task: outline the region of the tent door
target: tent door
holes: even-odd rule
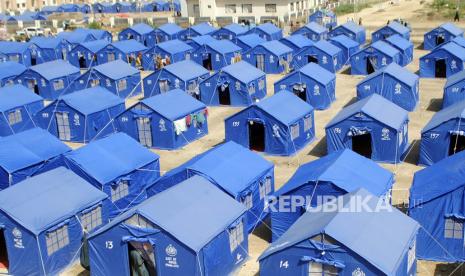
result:
[[[35,54],[31,55],[31,66],[37,65],[37,58]]]
[[[310,63],[314,63],[318,64],[318,58],[314,55],[308,55],[307,58],[307,62]]]
[[[98,79],[92,79],[90,82],[90,86],[93,87],[99,86],[100,84],[100,80]]]
[[[67,60],[67,53],[66,49],[62,49],[61,56],[62,54],[62,59],[65,60]]]
[[[157,275],[155,258],[155,254],[153,246],[149,243],[135,242],[128,242],[128,250],[130,273],[131,276],[135,276],[144,275],[155,276]]]
[[[8,271],[9,265],[8,255],[5,237],[4,235],[4,231],[1,227],[0,230],[0,274],[6,273],[7,275]]]
[[[250,120],[248,124],[249,132],[249,148],[252,150],[262,152],[265,150],[265,127],[263,123],[262,122],[254,121]]]
[[[150,118],[146,117],[138,117],[137,120],[138,135],[139,141],[143,146],[148,147],[152,147],[152,137],[151,126],[151,122]]]
[[[436,45],[439,45],[444,43],[445,41],[445,39],[444,34],[440,34],[436,36]]]
[[[71,138],[70,131],[70,127],[68,113],[64,112],[56,112],[55,117],[56,117],[56,121],[58,134],[59,139],[65,141],[69,141]]]
[[[363,156],[371,159],[372,155],[372,138],[370,133],[366,133],[360,135],[352,136],[352,150],[357,153]]]
[[[307,101],[307,94],[306,87],[302,84],[297,84],[293,86],[293,93],[297,96],[304,101]]]
[[[367,57],[366,62],[366,68],[367,74],[371,74],[371,73],[375,72],[374,64],[376,64],[376,57]]]
[[[449,156],[459,152],[465,150],[465,136],[456,134],[451,134],[450,137],[449,152]]]
[[[152,10],[153,12],[157,12],[157,5],[154,4]]]
[[[435,77],[438,78],[446,78],[446,60],[444,59],[439,59],[435,61]]]
[[[217,88],[219,96],[219,101],[220,105],[231,105],[230,91],[229,84],[224,84],[226,85],[221,85]]]
[[[87,68],[86,61],[84,57],[85,56],[80,56],[79,59],[79,65],[81,69],[86,68]]]
[[[38,95],[39,95],[39,88],[36,81],[37,80],[31,79],[27,81],[27,85],[29,89],[33,90],[34,93]]]
[[[211,54],[209,53],[203,55],[203,67],[208,70],[211,71],[212,69],[212,63]]]
[[[265,71],[265,55],[261,54],[257,54],[259,55],[256,55],[256,68],[260,69],[261,71]]]
[[[108,52],[107,57],[108,62],[114,61],[115,59],[115,54],[113,53],[109,53]]]

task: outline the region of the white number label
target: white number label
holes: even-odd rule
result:
[[[113,241],[106,241],[105,245],[106,243],[106,248],[109,249],[113,249]]]
[[[240,122],[238,121],[234,121],[232,124],[233,127],[238,127],[240,124]]]
[[[343,131],[339,128],[334,128],[334,133],[339,134]]]
[[[431,139],[437,139],[440,135],[441,134],[435,133],[431,133],[430,136]]]
[[[288,262],[289,261],[280,261],[280,268],[286,268],[287,269],[289,265]]]

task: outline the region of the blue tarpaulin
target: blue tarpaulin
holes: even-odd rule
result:
[[[118,35],[118,37],[120,41],[125,40],[129,40],[133,39],[139,42],[145,46],[147,47],[151,47],[155,46],[156,42],[154,30],[151,26],[144,23],[140,23],[129,27],[121,31]]]
[[[46,62],[52,61],[66,57],[67,48],[65,43],[61,39],[52,37],[43,37],[37,36],[39,37],[34,37],[29,41],[30,45],[29,46],[31,58],[31,65],[34,65]]]
[[[31,59],[29,47],[29,44],[24,42],[2,41],[0,41],[0,62],[9,61],[17,62],[22,64],[28,67],[31,66]]]
[[[461,71],[455,74],[454,74],[448,78],[444,87],[443,99],[442,108],[445,108],[449,106],[462,101],[465,100],[465,71]]]
[[[302,34],[293,34],[293,35],[285,37],[281,39],[280,38],[280,42],[293,49],[294,54],[303,48],[306,47],[313,45],[313,42]]]
[[[289,47],[282,43],[277,40],[271,40],[258,45],[250,49],[243,54],[243,60],[244,60],[255,66],[262,71],[268,74],[277,74],[282,73],[289,69],[292,60],[292,56],[293,50]]]
[[[250,30],[249,30],[247,34],[256,34],[267,41],[278,40],[282,38],[283,36],[283,31],[278,27],[272,23],[267,23],[258,25]]]
[[[344,58],[342,50],[338,47],[331,43],[325,40],[317,41],[313,45],[305,47],[295,54],[294,58],[292,63],[294,68],[300,68],[310,63],[316,63],[325,69],[333,73],[334,73],[341,69],[344,64]]]
[[[301,34],[313,41],[325,40],[326,39],[328,34],[328,30],[326,28],[319,24],[314,22],[310,22],[292,33],[295,34]]]
[[[23,64],[16,62],[8,61],[4,61],[6,62],[0,62],[0,87],[13,84],[14,83],[14,79],[21,74],[27,69]]]
[[[179,35],[184,30],[179,26],[173,23],[166,23],[166,24],[159,26],[161,27],[156,28],[154,32],[155,32],[156,42],[158,43],[174,39],[179,39]]]
[[[430,53],[425,55],[420,58],[420,77],[429,78],[443,78],[452,76],[452,75],[461,71],[464,69],[465,55],[465,48],[462,47],[453,42],[449,42],[444,44],[443,45],[433,49]]]
[[[393,47],[389,44],[383,41],[378,41],[371,44],[366,47],[355,53],[350,57],[351,71],[351,75],[365,75],[370,74],[377,70],[381,69],[391,63],[395,63],[400,64],[401,60],[401,53],[397,49]]]
[[[356,24],[356,23],[352,21],[349,21],[345,23],[336,27],[331,31],[328,33],[329,37],[332,37],[340,35],[345,35],[357,42],[361,45],[365,44],[366,38],[366,31],[364,27]]]
[[[337,26],[337,17],[335,13],[333,11],[324,9],[325,10],[318,10],[309,16],[308,21],[311,22],[315,22],[326,27],[326,28],[331,29]]]
[[[225,26],[219,29],[212,34],[213,37],[217,39],[224,39],[229,40],[233,42],[235,42],[237,36],[239,36],[245,34],[248,30],[247,28],[243,26],[236,23],[234,23]]]
[[[213,40],[215,41],[208,42],[194,50],[192,56],[192,60],[203,66],[205,68],[209,70],[217,71],[226,66],[236,62],[239,58],[241,54],[242,49],[238,46],[232,42],[228,40]]]
[[[145,70],[153,70],[157,69],[157,57],[160,57],[162,60],[165,59],[165,64],[168,57],[171,62],[168,64],[179,62],[191,57],[193,49],[190,45],[178,39],[174,39],[159,43],[155,46],[148,50],[144,53],[142,65]]]
[[[357,42],[351,39],[345,35],[337,35],[339,36],[330,37],[328,41],[342,50],[343,54],[343,63],[344,65],[350,62],[350,57],[354,54],[359,51],[359,46],[361,45]]]
[[[410,29],[407,27],[398,22],[394,21],[392,21],[387,25],[380,28],[372,33],[372,42],[375,42],[379,40],[384,40],[396,34],[407,40],[411,39],[410,38]]]
[[[116,60],[121,60],[133,66],[137,66],[137,59],[142,59],[143,54],[148,48],[141,43],[133,39],[125,40],[114,42],[108,45],[102,49],[97,53],[97,60],[99,64],[102,64]]]
[[[111,43],[106,40],[100,39],[101,40],[96,40],[88,42],[81,43],[75,46],[70,52],[68,57],[68,61],[73,65],[82,69],[86,68],[90,68],[94,66],[99,65],[99,62],[97,56],[98,52],[106,47]]]
[[[423,48],[426,50],[432,50],[438,46],[448,42],[452,40],[453,38],[463,36],[464,31],[455,25],[451,23],[444,23],[436,28],[424,34],[424,39]]]
[[[267,41],[256,34],[245,34],[247,35],[242,35],[237,37],[236,42],[237,45],[242,48],[243,52],[245,52],[250,49],[255,47],[256,46],[265,42]]]
[[[413,52],[414,44],[410,41],[404,38],[399,35],[395,34],[385,39],[385,41],[393,47],[397,49],[401,54],[399,65],[404,66],[408,65],[413,59]]]
[[[192,38],[197,36],[208,35],[212,35],[217,29],[213,27],[208,23],[204,22],[199,24],[195,25],[183,30],[179,33],[179,39],[186,41],[190,40]]]

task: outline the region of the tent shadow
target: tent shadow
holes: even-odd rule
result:
[[[271,243],[271,220],[269,214],[268,216],[261,224],[257,226],[251,234],[252,234],[268,242],[269,243]]]
[[[324,136],[308,153],[307,155],[311,155],[317,157],[322,157],[326,155],[327,153],[327,145],[326,136]]]
[[[343,107],[344,108],[358,101],[357,97],[353,97],[350,101],[346,103]]]
[[[86,270],[84,270],[80,272],[76,275],[79,276],[90,276],[90,271]]]
[[[429,104],[427,108],[427,111],[431,111],[436,112],[440,111],[442,108],[442,99],[438,98],[434,99],[431,99]]]
[[[462,275],[465,271],[465,267],[460,263],[440,263],[442,264],[437,264],[434,273],[434,275],[439,276],[457,276]]]
[[[415,48],[419,50],[423,50],[424,44],[424,42],[421,43]]]
[[[340,73],[346,75],[351,75],[351,66],[349,65],[347,66],[345,66],[347,67],[343,69]]]
[[[413,165],[417,165],[418,163],[419,154],[420,150],[420,140],[417,139],[412,142],[411,147],[409,150],[408,154],[405,156],[404,161],[405,162]]]

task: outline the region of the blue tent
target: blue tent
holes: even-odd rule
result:
[[[40,11],[40,13],[44,15],[48,15],[59,12],[58,10],[58,6],[43,6]]]
[[[154,12],[163,11],[163,2],[159,1],[151,0],[153,1],[147,1],[140,3],[142,4],[141,11],[146,12]]]
[[[174,39],[179,39],[179,35],[183,30],[181,27],[173,23],[166,23],[154,30],[156,39],[157,44],[158,43]]]
[[[268,41],[254,47],[255,48],[250,49],[243,54],[243,59],[251,64],[255,66],[262,71],[268,74],[277,74],[282,73],[289,69],[289,66],[292,60],[292,54],[293,50],[284,44],[276,40],[271,40],[273,41]]]
[[[420,223],[424,229],[418,234],[417,257],[420,259],[450,263],[461,262],[465,259],[465,253],[463,250],[463,217],[465,217],[463,209],[463,203],[465,171],[465,152],[462,151],[426,168],[415,173],[410,191],[409,204],[409,215]]]
[[[245,208],[212,184],[207,180],[199,176],[195,176],[143,202],[117,218],[94,234],[89,237],[90,257],[90,266],[93,274],[98,276],[123,274],[130,275],[131,268],[128,251],[137,252],[154,256],[151,262],[145,261],[148,270],[157,275],[190,275],[194,276],[203,275],[227,275],[243,264],[248,254],[247,250],[248,246],[247,232],[244,226],[247,222],[245,216]],[[112,250],[108,250],[105,246],[107,240],[112,240]]]
[[[78,28],[73,31],[76,34],[86,35],[90,34],[93,38],[95,40],[107,40],[108,42],[112,42],[112,35],[109,31],[101,29],[94,29],[82,28]]]
[[[27,68],[23,64],[15,62],[7,61],[3,62],[0,62],[0,87],[13,84],[15,78],[23,73]]]
[[[394,21],[392,21],[387,25],[380,28],[372,33],[372,42],[375,42],[379,40],[384,40],[394,35],[398,35],[403,38],[407,40],[410,40],[410,29],[407,27],[398,22]]]
[[[465,101],[461,101],[447,107],[436,113],[424,128],[421,133],[420,153],[419,164],[422,165],[428,166],[465,149],[464,142],[465,130],[465,126],[462,122],[465,118]]]
[[[122,98],[127,98],[139,95],[142,91],[140,71],[133,67],[127,63],[120,60],[116,60],[101,65],[95,66],[90,69],[74,82],[73,90],[79,90],[91,87],[98,86],[103,87]]]
[[[60,59],[57,60],[43,63],[31,67],[17,77],[16,82],[25,86],[26,86],[37,94],[48,100],[52,100],[58,98],[61,94],[72,92],[72,85],[76,79],[80,76],[80,71],[78,67],[73,66],[67,62]]]
[[[344,63],[344,58],[342,50],[333,44],[325,40],[322,40],[317,42],[310,46],[302,48],[300,51],[295,54],[292,62],[294,68],[300,68],[310,63],[316,63],[325,69],[333,73],[335,73],[343,67]]]
[[[326,136],[328,153],[347,148],[375,161],[391,163],[397,163],[402,161],[404,153],[408,150],[408,112],[400,107],[381,96],[377,94],[374,94],[348,106],[338,113],[326,126]]]
[[[34,128],[9,136],[0,138],[0,154],[2,157],[0,160],[0,190],[5,189],[27,178],[56,168],[63,165],[62,153],[63,154],[71,150],[71,149],[48,132],[40,128]]]
[[[315,136],[314,117],[314,108],[291,93],[287,92],[279,92],[272,96],[252,105],[241,111],[225,119],[225,131],[226,141],[234,141],[252,150],[274,155],[290,156],[296,153],[314,140]]]
[[[56,37],[61,39],[66,44],[68,48],[68,52],[69,52],[77,45],[81,43],[88,42],[96,39],[91,33],[82,31],[74,31],[72,32],[62,32],[58,33]]]
[[[288,231],[284,233],[282,237],[272,243],[258,259],[260,263],[260,275],[298,276],[317,275],[397,275],[401,276],[416,275],[417,268],[415,251],[417,240],[417,236],[420,226],[416,221],[410,218],[400,211],[388,205],[384,200],[373,195],[366,190],[362,188],[337,198],[337,206],[333,206],[331,202],[323,205],[302,215]],[[354,207],[359,201],[363,201],[367,205],[354,211],[358,207]]]
[[[320,66],[314,63],[309,63],[303,67],[292,72],[274,83],[274,89],[275,93],[282,91],[286,93],[290,91],[308,103],[313,107],[320,110],[329,108],[332,102],[336,100],[335,94],[336,82],[336,78],[334,74],[326,70]]]
[[[29,43],[20,42],[4,41],[0,41],[0,62],[8,61],[12,61],[20,63],[28,67],[31,66],[31,59],[29,47]]]
[[[409,41],[410,40],[405,39],[399,35],[395,34],[385,39],[385,41],[393,47],[395,48],[401,53],[399,65],[404,66],[408,65],[413,59],[413,50],[414,46],[413,42]]]
[[[232,42],[228,40],[218,40],[209,42],[202,46],[194,50],[192,56],[192,60],[196,62],[201,65],[208,70],[218,71],[222,68],[235,62],[241,57],[241,53],[242,49],[238,46]]]
[[[310,22],[292,33],[295,35],[296,34],[301,34],[308,38],[309,39],[316,42],[317,41],[324,40],[326,39],[328,34],[328,30],[326,28],[319,24],[314,22]]]
[[[359,51],[359,46],[361,45],[357,42],[351,39],[345,35],[337,35],[339,36],[330,37],[328,41],[342,50],[343,62],[344,65],[349,63],[350,61],[350,57],[354,54]]]
[[[460,46],[465,48],[465,37],[461,36],[460,36],[453,38],[451,41],[459,45]]]
[[[76,4],[78,7],[80,12],[86,14],[92,13],[91,12],[91,6],[88,4]]]
[[[113,8],[116,13],[126,13],[135,12],[135,8],[132,2],[116,2],[113,6],[115,7]]]
[[[142,65],[145,70],[150,70],[161,69],[157,67],[157,58],[159,57],[165,60],[165,64],[168,57],[170,61],[170,64],[182,61],[188,59],[190,59],[193,49],[190,45],[178,39],[174,39],[159,43],[144,53]]]
[[[393,47],[389,44],[383,41],[378,41],[371,44],[354,54],[350,57],[351,71],[351,75],[365,75],[370,74],[379,69],[391,63],[395,63],[400,64],[401,60],[401,53],[397,49]]]
[[[217,40],[210,35],[201,35],[203,36],[198,36],[191,38],[191,40],[185,42],[188,43],[193,49],[197,49],[204,46],[208,43],[211,43],[217,41]]]
[[[99,64],[102,64],[116,60],[120,60],[124,61],[133,66],[137,66],[137,60],[138,58],[142,59],[142,56],[148,48],[139,42],[133,39],[125,40],[114,42],[108,45],[101,50],[97,54],[97,59]]]
[[[465,71],[461,71],[455,74],[454,74],[448,78],[446,83],[444,87],[443,97],[442,108],[445,108],[449,106],[462,101],[465,100]]]
[[[302,48],[311,46],[314,43],[309,39],[301,34],[293,34],[295,35],[288,36],[281,39],[279,41],[285,45],[294,50],[292,51],[295,53],[301,50]]]
[[[357,97],[359,100],[375,93],[380,95],[406,110],[409,111],[414,111],[418,105],[419,99],[419,77],[405,68],[393,63],[369,75],[363,80],[357,84]]]
[[[329,37],[332,37],[340,35],[345,35],[362,45],[366,42],[366,31],[364,27],[359,25],[352,21],[348,21],[348,22],[338,26],[328,33]]]
[[[355,191],[360,188],[364,188],[374,195],[390,200],[391,192],[394,182],[394,176],[390,171],[383,168],[369,159],[357,154],[350,150],[346,149],[334,152],[321,158],[305,164],[299,167],[292,177],[278,191],[273,194],[273,198],[278,201],[284,198],[297,201],[297,197],[304,197],[306,200],[290,211],[275,209],[270,209],[271,216],[272,240],[275,241],[285,233],[305,212],[309,207],[315,207],[322,203],[317,198],[325,196],[338,196]]]
[[[142,146],[130,137],[123,133],[116,133],[101,139],[96,140],[80,148],[65,154],[64,157],[64,163],[68,168],[101,191],[105,193],[113,204],[109,207],[109,217],[113,218],[131,208],[146,199],[146,195],[145,190],[148,185],[153,183],[160,175],[160,171],[159,156]]]
[[[206,106],[186,93],[184,90],[176,89],[168,92],[147,98],[129,108],[115,119],[116,128],[120,131],[124,132],[140,142],[144,146],[152,148],[165,149],[171,150],[180,148],[208,134],[208,123]]]
[[[93,5],[93,9],[95,13],[116,13],[116,10],[114,5],[110,2],[98,2],[94,4]]]
[[[197,156],[176,168],[168,172],[147,189],[148,196],[159,193],[187,179],[197,175],[207,179],[231,197],[243,204],[247,209],[247,216],[246,231],[251,232],[268,215],[264,210],[266,196],[274,192],[274,165],[259,155],[250,151],[239,145],[233,142],[227,142]]]
[[[0,112],[2,115],[0,119],[0,136],[6,136],[26,130],[35,127],[35,124],[33,120],[33,115],[38,111],[43,108],[44,105],[42,97],[38,96],[22,85],[12,85],[0,89]]]
[[[143,79],[144,87],[144,95],[146,98],[169,91],[169,90],[178,89],[184,90],[189,94],[199,99],[200,95],[199,85],[202,80],[210,76],[209,71],[200,65],[190,60],[187,60],[179,62],[163,67],[161,70],[155,71]]]
[[[250,49],[267,41],[256,34],[247,34],[245,35],[238,36],[236,37],[236,41],[235,43],[245,52]]]
[[[271,23],[267,22],[269,23],[260,24],[249,30],[247,34],[256,34],[267,41],[276,40],[283,38],[283,31],[275,25]]]
[[[73,65],[82,69],[86,68],[90,68],[99,64],[97,56],[99,51],[106,47],[111,43],[106,40],[95,40],[93,41],[81,43],[74,47],[69,53],[68,61]]]
[[[432,50],[430,53],[425,55],[420,58],[420,77],[429,78],[440,78],[449,77],[456,73],[464,70],[465,54],[465,48],[462,47],[453,42],[449,42]]]
[[[115,131],[114,118],[125,109],[124,100],[118,97],[109,91],[101,87],[95,87],[78,91],[65,95],[54,101],[36,114],[36,121],[39,126],[47,130],[61,140],[74,142],[87,143],[98,137],[103,137]]]
[[[7,273],[13,275],[32,275],[36,276],[57,275],[78,260],[84,231],[92,232],[108,222],[108,207],[109,203],[106,195],[69,170],[60,167],[55,169],[27,179],[10,188],[0,192],[0,223],[5,242],[6,253],[8,262]]]
[[[234,23],[225,26],[219,29],[212,34],[213,37],[220,40],[222,39],[229,40],[233,42],[235,42],[237,36],[244,35],[248,30],[247,28],[243,26],[236,23]]]
[[[125,40],[129,40],[133,39],[139,42],[145,46],[147,47],[151,47],[155,46],[156,42],[154,31],[154,29],[150,26],[144,23],[139,23],[122,30],[118,35],[119,42],[120,41]]]
[[[330,10],[318,10],[309,16],[308,21],[309,22],[315,22],[329,29],[331,29],[337,26],[337,17],[335,13]]]
[[[247,106],[266,96],[266,74],[245,61],[241,61],[230,65],[226,66],[208,78],[201,82],[200,87],[200,100],[208,105],[220,105],[243,106]]]
[[[31,39],[29,43],[30,43],[29,47],[31,58],[31,65],[34,65],[59,59],[62,59],[67,56],[67,48],[65,43],[63,43],[61,39],[52,37],[40,37],[36,36]]]
[[[426,50],[431,50],[444,43],[450,42],[453,38],[463,36],[464,31],[455,25],[451,23],[444,23],[436,28],[424,34],[424,41],[423,48]]]
[[[63,12],[67,13],[76,12],[80,12],[80,9],[78,5],[74,4],[63,4],[59,6],[58,7],[58,12]]]
[[[209,23],[205,22],[190,27],[181,31],[178,38],[182,40],[187,41],[194,37],[198,36],[207,35],[212,35],[217,29],[213,27],[209,24]]]

